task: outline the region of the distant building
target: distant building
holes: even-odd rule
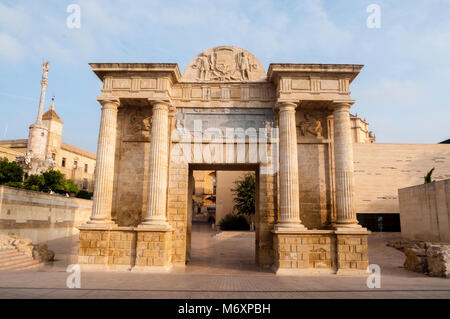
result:
[[[48,83],[47,74],[49,66],[48,62],[43,64],[44,72],[41,82],[42,88],[37,121],[29,127],[29,139],[4,140],[0,142],[0,158],[5,157],[12,161],[18,161],[25,169],[26,175],[41,173],[49,169],[55,169],[61,171],[67,179],[71,179],[78,187],[81,190],[93,191],[94,185],[94,173],[96,162],[96,154],[66,143],[62,141],[63,121],[56,112],[53,98],[50,108],[43,115],[43,110],[45,95],[45,90]]]

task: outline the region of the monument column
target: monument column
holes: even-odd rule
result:
[[[49,62],[42,63],[43,71],[41,82],[41,93],[39,103],[38,113],[36,122],[29,127],[29,136],[27,146],[27,152],[29,152],[32,157],[39,159],[44,160],[46,156],[45,152],[46,148],[48,132],[48,128],[43,124],[42,119],[44,107],[45,99],[46,89],[48,85],[48,75],[50,64]],[[37,171],[32,173],[38,173]]]
[[[148,198],[146,215],[144,220],[139,227],[147,228],[166,229],[171,228],[167,221],[166,213],[167,191],[169,156],[169,113],[170,103],[163,101],[152,101],[153,108],[151,133],[149,171],[148,184]]]
[[[350,109],[351,103],[335,103],[333,112],[334,120],[334,144],[336,193],[336,228],[348,227],[353,228],[360,228],[356,216],[356,211],[354,197],[354,177],[353,154],[353,143],[351,135]]]
[[[98,141],[97,156],[95,175],[94,196],[92,214],[87,224],[112,224],[111,215],[113,192],[114,171],[115,153],[117,116],[118,108],[120,104],[119,99],[115,98],[99,98],[97,99],[102,106],[102,110],[99,137]]]
[[[278,230],[287,229],[294,229],[303,230],[307,229],[301,223],[300,216],[299,193],[299,181],[298,166],[296,121],[295,116],[297,104],[288,102],[282,102],[277,105],[279,112],[279,150],[280,164],[279,168],[280,180],[280,220],[274,228]]]

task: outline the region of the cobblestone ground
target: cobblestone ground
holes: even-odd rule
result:
[[[398,238],[400,234],[388,233],[371,235],[369,239],[370,263],[380,265],[382,273],[380,289],[369,289],[366,284],[367,277],[348,277],[332,275],[310,276],[277,276],[270,272],[260,271],[254,262],[254,233],[240,232],[213,233],[207,225],[197,225],[193,226],[192,241],[192,259],[185,268],[174,268],[170,273],[156,274],[125,272],[83,272],[81,276],[81,289],[67,289],[66,280],[69,275],[66,271],[67,265],[76,263],[77,236],[47,243],[56,253],[58,260],[40,270],[17,272],[0,272],[0,298],[179,298],[183,299],[196,298],[261,298],[265,299],[282,298],[450,298],[450,279],[433,278],[407,271],[402,268],[404,258],[401,252],[385,246],[386,240]]]

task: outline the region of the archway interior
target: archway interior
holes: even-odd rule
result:
[[[186,259],[188,268],[195,269],[204,269],[208,271],[238,271],[247,270],[252,271],[257,269],[255,249],[256,245],[256,225],[255,220],[258,213],[259,173],[259,164],[191,164],[189,168],[188,199],[188,211],[186,241]],[[221,231],[220,226],[220,221],[233,211],[233,195],[231,190],[234,186],[234,181],[242,179],[247,174],[255,174],[256,181],[255,186],[255,216],[246,218],[249,224],[249,230],[232,231]]]

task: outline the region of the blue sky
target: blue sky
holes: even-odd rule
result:
[[[253,53],[267,69],[270,63],[286,62],[299,63],[344,63],[365,64],[364,69],[352,85],[352,96],[357,102],[352,110],[368,120],[380,143],[436,143],[450,137],[450,103],[447,95],[450,90],[450,0],[366,1],[361,0],[319,1],[242,1],[225,1],[77,0],[66,1],[58,0],[0,0],[0,139],[27,138],[28,126],[35,121],[40,91],[41,64],[44,59],[51,61],[46,101],[47,110],[52,94],[56,96],[56,110],[65,122],[63,137],[64,141],[95,152],[101,108],[95,99],[100,93],[101,83],[90,70],[88,62],[177,62],[182,72],[192,58],[205,49],[219,45],[233,45],[244,48]],[[70,29],[66,27],[67,8],[72,2],[81,6],[81,29]],[[381,9],[381,29],[369,29],[365,23],[369,14],[365,9],[371,4],[378,4]]]

